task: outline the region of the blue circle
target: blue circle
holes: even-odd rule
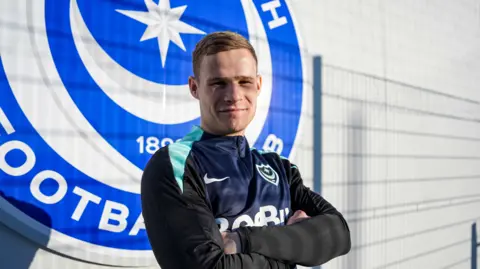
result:
[[[18,149],[14,149],[10,151],[5,155],[5,163],[11,167],[16,168],[20,167],[26,163],[27,159],[27,155],[22,151]]]
[[[0,190],[10,201],[17,200],[33,205],[51,217],[51,221],[45,220],[45,215],[24,210],[25,213],[57,231],[77,239],[101,246],[130,250],[149,250],[150,246],[144,229],[134,236],[128,235],[141,213],[140,195],[116,189],[89,177],[64,160],[45,142],[30,123],[13,96],[2,65],[0,71],[0,105],[16,130],[13,134],[0,136],[0,145],[7,141],[16,140],[22,141],[32,148],[36,155],[36,161],[33,169],[24,175],[15,177],[0,171]],[[108,98],[90,76],[80,58],[74,44],[69,17],[70,5],[69,1],[46,0],[45,17],[49,44],[56,68],[68,92],[81,112],[99,134],[119,152],[140,168],[144,167],[151,155],[147,153],[139,153],[139,144],[136,140],[142,137],[171,138],[175,140],[184,136],[199,119],[179,124],[164,125],[145,121],[130,114]],[[178,65],[168,66],[171,62],[167,59],[167,67],[163,70],[160,60],[123,52],[111,44],[125,44],[146,53],[159,53],[154,40],[139,42],[137,38],[142,36],[145,26],[115,11],[115,9],[128,9],[145,11],[142,0],[132,1],[128,5],[123,1],[99,1],[92,5],[84,0],[79,0],[79,7],[92,34],[104,50],[118,63],[136,75],[158,83],[183,84],[190,73],[191,49],[201,35],[182,35],[187,53],[170,43],[169,54],[180,55]],[[272,60],[273,89],[267,119],[254,147],[262,148],[268,136],[272,134],[283,140],[283,156],[289,156],[294,143],[301,115],[303,84],[301,56],[295,29],[285,1],[280,1],[281,6],[275,12],[288,23],[270,30],[269,22],[273,20],[272,13],[261,11],[264,1],[254,1],[266,31]],[[189,1],[171,0],[171,6],[176,7],[188,4],[182,20],[206,32],[221,30],[234,30],[248,36],[246,22],[239,1]],[[30,192],[30,182],[37,173],[53,169],[67,180],[67,195],[57,203],[48,205],[38,201]],[[98,228],[106,201],[112,201],[126,206],[129,210],[126,229],[118,233],[102,230]],[[80,219],[75,221],[72,216],[81,198],[76,192],[80,189],[99,197],[100,203],[89,203]],[[55,184],[46,183],[39,189],[49,195]],[[186,63],[176,75],[160,75],[170,73],[177,66],[182,66],[182,60]],[[22,154],[14,154],[8,158],[13,162],[21,162]],[[146,67],[142,69],[143,60]],[[120,32],[122,26],[125,32]]]
[[[60,185],[59,184],[56,180],[50,178],[46,178],[48,179],[43,180],[40,185],[39,188],[40,192],[46,196],[50,197],[51,196],[56,194],[59,189]]]

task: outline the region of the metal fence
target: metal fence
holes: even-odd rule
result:
[[[474,223],[472,224],[471,235],[471,269],[477,269],[477,252],[480,245],[480,243],[478,240],[477,236],[476,223]]]

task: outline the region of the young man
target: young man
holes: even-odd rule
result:
[[[256,111],[256,101],[261,89],[262,79],[257,73],[257,59],[255,51],[245,38],[232,32],[215,32],[204,37],[197,45],[193,53],[193,65],[194,77],[189,78],[190,93],[199,100],[202,122],[180,141],[162,148],[154,154],[144,170],[141,186],[141,194],[143,213],[147,234],[157,261],[162,269],[225,268],[293,268],[298,264],[308,266],[320,265],[334,258],[349,252],[351,243],[347,223],[339,212],[318,194],[305,187],[297,167],[275,153],[266,153],[250,148],[244,134]]]

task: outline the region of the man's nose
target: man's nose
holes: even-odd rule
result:
[[[224,100],[229,103],[235,103],[241,101],[243,98],[243,94],[240,85],[236,84],[237,83],[232,83],[227,87]]]

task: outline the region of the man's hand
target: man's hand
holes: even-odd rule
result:
[[[224,253],[227,254],[234,254],[238,253],[241,248],[241,244],[240,239],[237,232],[221,232],[224,244]]]
[[[292,217],[290,217],[287,223],[287,225],[290,225],[303,220],[306,219],[311,218],[305,212],[301,210],[296,210]]]

